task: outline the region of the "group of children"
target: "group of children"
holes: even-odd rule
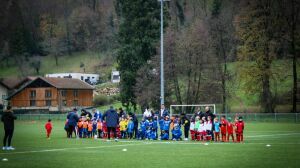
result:
[[[79,118],[76,129],[75,134],[78,134],[78,138],[107,138],[107,134],[108,130],[107,129],[106,123],[105,121],[101,121],[101,119],[93,119],[95,118],[89,119],[91,118],[83,116]],[[120,121],[118,126],[116,129],[118,139],[119,138],[127,138],[127,137],[131,139],[133,137],[134,125],[134,124],[131,117],[127,118],[121,116]],[[67,130],[66,126],[67,127],[68,125],[66,120],[65,127],[66,132]]]
[[[90,138],[95,137],[95,136],[100,138],[102,132],[103,126],[106,123],[102,123],[99,118],[99,120],[91,120],[84,118],[86,117],[81,117],[78,122],[77,125],[77,130],[79,138]]]
[[[227,121],[225,116],[221,116],[220,122],[217,117],[215,117],[213,122],[211,116],[207,116],[207,121],[205,117],[199,118],[201,117],[197,116],[194,121],[191,122],[190,127],[191,140],[204,141],[210,141],[214,135],[214,141],[217,142],[221,141],[222,142],[229,142],[230,138],[231,138],[233,142],[241,142],[245,139],[243,139],[244,124],[242,117],[237,117],[236,116],[235,121],[236,122],[232,123],[229,118]],[[235,139],[234,134],[235,132],[236,137]],[[221,138],[220,140],[220,136],[221,134]]]
[[[158,134],[158,125],[160,129],[160,140],[169,140],[170,136],[169,135],[171,129],[172,138],[170,139],[175,140],[181,140],[182,133],[181,128],[180,120],[178,116],[172,117],[171,120],[169,116],[162,117],[159,121],[157,116],[152,117],[145,118],[144,117],[140,123],[140,127],[138,133],[138,139],[142,140],[146,139],[147,140],[155,140],[159,139]]]
[[[191,119],[190,126],[190,130],[191,140],[204,141],[211,141],[214,135],[214,141],[218,142],[220,141],[225,142],[229,142],[230,137],[233,142],[239,142],[243,141],[243,137],[244,123],[242,117],[236,117],[234,124],[230,120],[226,120],[226,116],[221,116],[220,122],[216,116],[213,122],[211,116],[208,116],[207,119],[203,117],[196,116],[195,119]],[[181,125],[186,124],[186,121],[182,122],[178,116],[171,117],[171,120],[169,116],[161,117],[159,121],[157,116],[141,119],[139,130],[138,128],[137,138],[140,140],[155,140],[159,139],[158,134],[158,125],[160,129],[160,140],[169,140],[170,138],[169,134],[171,129],[172,138],[170,139],[175,140],[182,140],[182,134]],[[85,117],[81,117],[77,124],[77,128],[76,132],[79,138],[107,138],[107,129],[106,122],[99,119],[90,119]],[[134,130],[134,123],[131,117],[126,118],[124,116],[120,118],[119,126],[116,128],[118,138],[125,139],[127,138],[132,139]],[[52,126],[50,118],[45,125],[45,127],[47,134],[47,138],[51,138],[50,137]],[[67,121],[65,126],[68,126]],[[236,136],[235,139],[234,132]]]

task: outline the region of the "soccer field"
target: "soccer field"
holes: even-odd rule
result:
[[[211,142],[206,145],[200,142],[184,141],[175,142],[173,141],[151,141],[121,140],[118,142],[107,142],[100,139],[67,139],[63,126],[63,121],[53,121],[54,128],[50,140],[45,138],[44,122],[36,121],[17,121],[13,141],[13,145],[17,149],[14,151],[0,151],[0,168],[18,167],[22,168],[27,167],[47,167],[52,168],[57,167],[61,167],[65,168],[70,167],[102,167],[107,168],[112,167],[135,168],[162,168],[166,167],[171,168],[177,168],[220,167],[300,167],[300,124],[288,123],[246,123],[245,130],[245,142],[240,144],[234,143],[217,143]],[[0,137],[2,143],[3,133],[3,123],[0,126]],[[1,161],[6,157],[9,161]],[[268,144],[272,145],[269,147],[265,146]],[[122,150],[127,148],[127,152]]]

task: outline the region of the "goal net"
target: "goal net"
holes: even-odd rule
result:
[[[170,116],[174,115],[178,115],[182,113],[182,112],[186,114],[193,114],[195,112],[200,111],[205,112],[205,107],[210,107],[210,109],[215,115],[216,113],[216,104],[199,104],[195,105],[170,105]]]

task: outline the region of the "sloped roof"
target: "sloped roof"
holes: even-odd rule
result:
[[[85,82],[78,79],[70,78],[60,78],[42,77],[38,77],[48,83],[54,87],[58,88],[59,89],[94,89],[94,87]]]
[[[23,90],[24,89],[31,85],[32,86],[36,81],[41,80],[58,89],[70,89],[87,90],[93,90],[94,88],[94,87],[85,82],[78,79],[70,78],[60,78],[42,77],[38,77],[36,78],[22,87],[12,94],[7,97],[7,100],[11,99],[11,97],[12,97]]]
[[[17,89],[17,87],[18,87],[24,83],[30,81],[34,79],[32,78],[27,78],[29,77],[23,78],[11,77],[9,78],[2,78],[0,79],[0,83],[6,87],[6,88],[11,89]]]

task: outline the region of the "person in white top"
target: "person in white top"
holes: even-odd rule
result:
[[[144,118],[146,119],[152,117],[151,109],[150,111],[148,107],[147,107],[144,112],[143,115]]]
[[[169,116],[169,113],[167,109],[166,110],[164,104],[162,104],[161,107],[160,113],[160,117],[165,118],[163,117]]]

